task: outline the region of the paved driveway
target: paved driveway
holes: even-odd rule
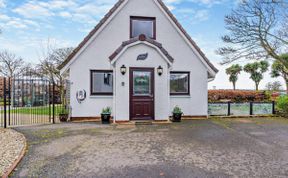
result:
[[[223,120],[213,119],[211,120],[196,120],[166,125],[157,125],[135,126],[131,125],[105,126],[93,123],[87,124],[63,124],[18,128],[17,130],[25,134],[28,139],[29,150],[12,177],[138,177],[236,177],[288,177],[288,120],[280,119],[245,119]]]

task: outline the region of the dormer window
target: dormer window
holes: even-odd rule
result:
[[[154,39],[156,39],[156,19],[153,17],[138,17],[132,16],[134,17],[130,17],[130,38],[138,37],[139,35],[143,34],[147,37]]]

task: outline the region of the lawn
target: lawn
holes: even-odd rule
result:
[[[40,115],[52,115],[52,105],[51,107],[47,106],[40,106],[38,107],[25,107],[11,108],[10,113],[11,114],[23,114]],[[55,105],[55,115],[59,115],[62,110],[63,109],[64,109],[62,105]],[[1,114],[5,112],[2,109]],[[9,112],[8,108],[7,110],[7,114]]]

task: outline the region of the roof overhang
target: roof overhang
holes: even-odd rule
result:
[[[136,37],[122,43],[113,53],[109,58],[110,59],[110,63],[113,65],[122,54],[129,48],[140,44],[144,44],[153,48],[162,56],[169,65],[171,67],[174,60],[174,59],[162,45],[162,44],[157,42],[157,41],[150,38],[146,38],[146,36],[145,35],[141,35],[138,37]]]

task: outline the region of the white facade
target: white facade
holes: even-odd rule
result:
[[[159,4],[157,0],[125,0],[101,27],[77,53],[62,69],[61,72],[69,71],[69,79],[71,82],[71,99],[72,117],[99,117],[103,108],[108,106],[112,107],[114,119],[117,121],[128,121],[130,117],[129,74],[129,67],[146,67],[155,69],[155,79],[154,108],[155,120],[167,120],[171,114],[173,107],[177,105],[183,110],[185,116],[207,116],[208,96],[207,88],[208,82],[208,74],[213,78],[216,74],[201,57],[195,48],[191,45],[187,39]],[[162,45],[174,59],[173,64],[169,62],[157,47],[148,44],[144,42],[139,42],[126,47],[122,51],[111,63],[109,56],[125,41],[130,40],[130,16],[156,17],[156,41],[162,44]],[[90,70],[112,70],[114,75],[113,78],[113,95],[93,96],[90,93],[91,86],[90,81]],[[170,71],[190,71],[190,95],[170,96]],[[76,92],[84,89],[87,93],[87,97],[83,102],[79,103],[76,98]],[[137,56],[144,53],[149,54],[146,60],[140,61],[136,60]],[[125,75],[120,74],[120,68],[123,64],[127,67],[127,71]],[[160,77],[157,73],[157,66],[163,66],[163,73]]]

